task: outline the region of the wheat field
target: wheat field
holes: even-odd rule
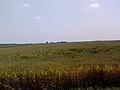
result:
[[[94,90],[119,90],[120,84],[120,41],[98,41],[94,42],[78,42],[60,43],[44,44],[40,44],[16,45],[18,44],[12,45],[0,45],[0,90],[87,90],[90,86]]]

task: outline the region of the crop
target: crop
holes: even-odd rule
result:
[[[111,41],[109,42],[92,42],[74,43],[70,43],[48,44],[41,44],[27,45],[23,45],[15,47],[0,48],[0,90],[31,90],[70,90],[75,89],[82,90],[81,88],[85,89],[89,87],[95,88],[95,89],[99,88],[103,88],[103,89],[107,88],[120,87],[120,42],[118,41]]]

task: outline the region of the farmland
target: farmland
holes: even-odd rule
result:
[[[83,90],[79,88],[82,88],[85,90],[90,87],[97,89],[98,88],[113,88],[115,87],[116,89],[110,89],[113,90],[117,90],[117,86],[118,87],[120,87],[120,41],[98,41],[94,42],[75,42],[63,43],[41,44],[22,45],[18,45],[12,46],[8,45],[0,47],[0,90],[31,90],[70,90],[74,89],[77,90]],[[103,89],[99,89],[97,90],[101,90]]]

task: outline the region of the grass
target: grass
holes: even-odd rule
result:
[[[75,89],[82,90],[78,87],[85,88],[92,87],[99,90],[104,90],[104,89],[109,90],[118,90],[120,86],[120,41],[107,41],[105,42],[81,42],[67,43],[45,44],[22,45],[18,46],[6,47],[0,48],[0,90],[5,90],[6,88],[9,90],[15,89],[16,90],[43,90],[47,89],[52,90]],[[117,88],[112,88],[115,87]]]

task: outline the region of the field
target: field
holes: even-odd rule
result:
[[[0,90],[86,90],[91,87],[95,89],[96,90],[120,90],[120,41],[97,41],[95,42],[76,42],[62,43],[42,44],[20,45],[6,45],[4,46],[0,45]]]

